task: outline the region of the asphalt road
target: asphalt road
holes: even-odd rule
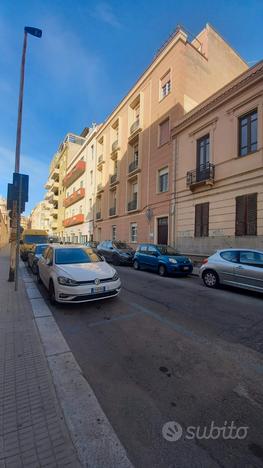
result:
[[[152,273],[136,271],[128,267],[118,267],[123,286],[120,298],[95,303],[52,307],[55,318],[75,357],[135,467],[142,468],[169,467],[188,468],[239,467],[263,467],[263,297],[254,293],[244,292],[228,288],[213,290],[204,287],[198,278],[162,278]],[[46,291],[40,286],[43,296],[47,297]],[[225,429],[232,424],[232,429]]]

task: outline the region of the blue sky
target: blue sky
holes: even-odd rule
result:
[[[102,122],[126,93],[153,57],[156,51],[179,23],[196,35],[209,21],[246,61],[254,63],[262,59],[263,29],[263,0],[193,1],[184,2],[173,0],[135,0],[131,1],[117,0],[106,1],[80,0],[1,0],[0,8],[0,194],[6,195],[7,182],[11,182],[14,163],[14,157],[20,64],[24,25],[43,28],[43,39],[29,37],[27,59],[22,137],[21,171],[30,174],[30,199],[27,205],[27,213],[44,195],[43,185],[47,177],[49,162],[67,131],[78,133],[93,122]]]

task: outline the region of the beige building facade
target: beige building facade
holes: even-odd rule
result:
[[[134,86],[101,127],[96,138],[97,155],[96,174],[96,189],[94,235],[95,240],[122,239],[130,243],[147,242],[173,243],[175,237],[174,228],[174,181],[175,177],[174,144],[170,137],[170,132],[184,115],[216,91],[246,70],[248,66],[211,26],[207,25],[197,37],[191,40],[183,29],[179,28],[156,55],[153,61]]]
[[[7,210],[7,202],[5,198],[1,197],[0,198],[0,248],[7,244],[9,242],[10,228],[10,221],[9,214]]]
[[[175,162],[174,190],[174,233],[173,242],[180,252],[205,255],[210,254],[219,248],[238,247],[263,249],[263,62],[260,62],[234,80],[183,117],[171,132],[174,151],[173,157]]]
[[[62,182],[65,193],[65,197],[63,201],[63,205],[65,209],[65,215],[63,224],[64,228],[60,237],[65,241],[70,242],[78,242],[82,243],[93,239],[94,212],[95,180],[96,156],[96,137],[99,127],[95,124],[90,129],[88,128],[82,132],[82,136],[85,136],[85,141],[76,154],[68,162],[66,170],[66,174]]]
[[[36,229],[43,230],[47,231],[49,235],[52,235],[51,221],[50,210],[54,207],[49,202],[45,200],[46,201],[39,202],[32,211],[30,215],[30,223],[31,229]]]

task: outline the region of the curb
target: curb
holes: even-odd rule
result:
[[[21,264],[22,277],[32,309],[34,318],[48,363],[53,381],[69,432],[81,463],[83,467],[114,468],[133,468],[125,450],[98,401],[88,382],[84,377],[81,370],[67,344],[50,310],[39,291],[31,274],[27,271],[26,266]]]

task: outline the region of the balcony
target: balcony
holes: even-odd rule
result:
[[[58,209],[54,207],[50,210],[50,216],[54,217],[52,218],[57,218],[58,214]]]
[[[81,188],[71,194],[70,196],[64,199],[63,204],[64,207],[68,207],[72,205],[78,201],[84,198],[85,194],[85,189],[83,188]]]
[[[97,193],[103,192],[104,190],[102,183],[99,183],[97,186]]]
[[[137,197],[135,197],[132,201],[128,202],[127,211],[132,211],[137,210]]]
[[[96,220],[100,220],[101,218],[101,212],[97,212],[96,215]]]
[[[109,209],[109,216],[111,217],[116,215],[116,206],[112,207]]]
[[[64,227],[68,227],[76,225],[81,224],[84,222],[84,214],[79,213],[79,214],[76,215],[72,217],[68,218],[63,221],[63,225]]]
[[[128,172],[129,174],[137,170],[138,168],[138,159],[133,160],[129,165],[128,170]]]
[[[46,183],[44,187],[45,187],[45,189],[49,190],[51,188],[53,181],[49,180],[51,179],[49,178]]]
[[[51,191],[56,194],[58,194],[59,187],[59,183],[56,181],[54,181],[51,187]]]
[[[85,172],[86,166],[86,162],[81,160],[79,161],[78,161],[71,171],[64,177],[63,182],[64,187],[68,187],[73,183]]]
[[[100,166],[103,162],[104,164],[104,157],[102,153],[98,158],[97,165],[98,166]]]
[[[190,171],[187,172],[186,181],[187,185],[191,190],[198,186],[203,185],[213,185],[214,183],[215,168],[214,164],[208,162],[208,163],[199,166],[197,169]]]
[[[119,149],[119,144],[118,140],[115,140],[112,144],[112,153],[113,153]]]
[[[110,176],[110,185],[116,184],[118,181],[118,174],[116,173]]]
[[[133,123],[130,128],[130,135],[129,139],[131,139],[135,136],[142,130],[140,122],[140,120],[138,117]]]
[[[52,172],[51,174],[51,178],[54,180],[58,180],[59,176],[59,168],[57,167],[55,167]]]

